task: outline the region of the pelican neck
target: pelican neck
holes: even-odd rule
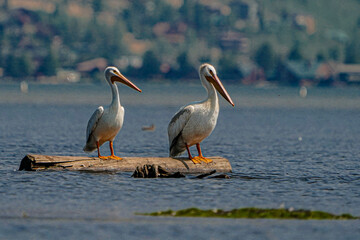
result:
[[[201,75],[200,77],[202,84],[206,90],[207,92],[207,98],[203,101],[206,102],[210,102],[212,106],[213,104],[214,106],[218,104],[218,97],[215,88],[211,83],[206,80],[204,76]]]
[[[112,92],[112,101],[110,106],[113,107],[117,108],[121,106],[120,104],[120,100],[118,88],[115,82],[113,85],[111,82],[110,85]]]

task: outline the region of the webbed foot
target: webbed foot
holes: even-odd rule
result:
[[[122,160],[123,158],[113,155],[109,156],[108,158],[116,160]]]
[[[206,163],[210,163],[214,161],[208,158],[206,158],[202,156],[197,156],[191,159],[195,165],[196,164],[198,163],[199,165],[201,162],[201,161]]]
[[[105,160],[111,159],[116,160],[122,160],[122,158],[114,155],[109,155],[111,156],[99,156],[100,159]]]

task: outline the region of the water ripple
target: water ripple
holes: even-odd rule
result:
[[[234,108],[222,107],[217,126],[211,136],[201,144],[205,156],[219,155],[228,158],[234,168],[229,179],[194,179],[190,177],[179,179],[132,179],[130,173],[53,172],[24,172],[16,171],[23,156],[28,153],[56,155],[82,155],[87,120],[98,103],[78,99],[76,104],[62,103],[37,104],[33,102],[5,104],[0,94],[0,106],[5,115],[0,115],[0,216],[7,216],[0,219],[0,238],[22,238],[16,233],[31,232],[28,228],[37,228],[46,225],[42,233],[47,236],[64,231],[77,231],[76,227],[87,232],[84,236],[108,231],[117,236],[123,236],[118,231],[129,232],[124,235],[126,239],[145,236],[142,231],[159,233],[161,226],[166,225],[164,236],[185,231],[184,238],[196,237],[194,228],[198,228],[197,234],[208,230],[207,239],[214,233],[215,238],[225,237],[238,238],[237,232],[248,233],[264,238],[271,233],[306,231],[312,239],[318,231],[331,233],[330,238],[353,235],[360,230],[351,223],[296,223],[264,221],[188,220],[151,219],[134,217],[133,213],[192,207],[229,209],[250,206],[276,208],[280,206],[328,211],[338,214],[346,212],[360,216],[360,149],[358,144],[360,140],[360,112],[358,108],[322,108],[300,107],[290,108],[274,107]],[[115,151],[121,156],[168,156],[167,124],[172,115],[181,104],[159,105],[130,104],[124,100],[126,111],[125,124],[114,143]],[[120,219],[122,223],[104,224],[90,219]],[[155,132],[141,132],[141,126],[155,124]],[[274,239],[300,239],[298,235],[287,234],[285,238],[280,235]],[[104,145],[102,152],[107,155],[110,151]],[[49,219],[65,219],[60,223]],[[242,95],[231,95],[241,100]],[[189,99],[179,98],[185,104]],[[243,93],[240,89],[233,92]],[[82,236],[78,231],[75,236]],[[28,220],[21,217],[30,216]]]

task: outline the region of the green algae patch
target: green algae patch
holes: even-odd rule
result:
[[[187,217],[200,217],[223,218],[237,218],[260,219],[288,219],[311,220],[348,220],[359,219],[359,217],[355,217],[349,214],[335,215],[330,213],[319,211],[302,210],[282,209],[272,209],[250,208],[245,208],[235,209],[228,211],[218,209],[208,210],[203,210],[196,208],[191,208],[175,211],[171,210],[155,212],[151,213],[140,213],[137,215],[158,216]]]

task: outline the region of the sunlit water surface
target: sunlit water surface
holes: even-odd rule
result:
[[[300,97],[298,88],[271,87],[261,88],[224,84],[235,103],[234,109],[221,98],[221,109],[217,126],[211,136],[201,145],[206,156],[216,155],[228,158],[234,168],[229,179],[135,179],[130,177],[132,173],[91,173],[63,171],[27,172],[17,171],[21,159],[28,153],[55,155],[84,155],[82,148],[84,144],[87,121],[98,105],[107,105],[110,100],[110,91],[106,85],[42,85],[30,84],[28,94],[21,94],[18,84],[1,84],[0,92],[0,239],[182,239],[360,239],[360,221],[318,221],[176,218],[160,218],[137,216],[135,212],[150,212],[169,209],[180,209],[189,207],[230,209],[245,207],[277,208],[281,206],[351,214],[360,217],[360,88],[309,88],[307,98]],[[175,84],[139,82],[144,93],[138,93],[124,86],[120,86],[121,101],[126,110],[125,123],[114,143],[116,153],[121,156],[168,156],[167,124],[179,107],[191,101],[202,99],[207,95],[199,83],[180,82]],[[155,124],[155,132],[143,132],[140,127]],[[108,148],[106,144],[102,148],[103,154],[109,154]]]

